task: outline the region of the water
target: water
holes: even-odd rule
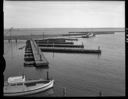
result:
[[[25,41],[18,41],[18,44],[14,41],[11,42],[13,43],[8,43],[8,41],[4,41],[4,50],[5,54],[4,57],[6,61],[6,68],[4,74],[4,80],[7,80],[7,77],[20,75],[24,73],[26,75],[27,79],[37,79],[42,78],[46,79],[46,72],[49,71],[49,75],[55,80],[55,85],[53,89],[48,90],[45,94],[45,95],[58,96],[63,96],[63,90],[62,90],[65,86],[66,90],[66,95],[69,96],[97,96],[99,95],[99,91],[102,91],[103,96],[124,96],[125,94],[125,42],[125,35],[124,31],[119,33],[103,35],[97,35],[93,38],[89,38],[79,39],[79,41],[74,43],[82,43],[82,41],[86,49],[97,49],[99,45],[102,51],[101,55],[89,54],[77,54],[55,53],[44,53],[45,56],[49,62],[49,68],[45,68],[37,69],[34,67],[24,67],[24,49],[22,50],[17,49],[25,45]],[[30,95],[33,96],[44,96],[44,93],[40,93],[35,95]]]

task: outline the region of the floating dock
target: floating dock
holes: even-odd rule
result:
[[[32,57],[26,57],[24,58],[25,62],[35,61],[34,60],[34,58]]]
[[[27,57],[32,57],[34,55],[31,53],[25,53],[24,56]]]
[[[36,43],[45,44],[74,44],[74,42],[52,42],[40,41],[36,41]]]
[[[47,60],[44,56],[40,49],[37,45],[35,41],[34,40],[30,40],[31,48],[32,48],[32,52],[34,57],[36,67],[37,66],[41,66],[45,65],[45,66],[49,64]]]
[[[74,42],[70,42],[60,41],[53,41],[41,40],[35,40],[36,43],[41,44],[74,44]]]
[[[40,47],[63,47],[76,48],[84,48],[84,45],[78,45],[66,44],[42,44],[38,43],[36,44]]]
[[[33,61],[28,61],[24,63],[24,66],[30,65],[34,65],[36,63]]]
[[[57,41],[67,41],[65,40],[72,41],[78,41],[78,39],[74,38],[67,37],[69,38],[65,37],[54,37],[50,38],[44,38],[44,40]]]
[[[91,53],[100,54],[101,52],[101,50],[99,49],[95,50],[91,49],[87,49],[81,48],[82,49],[78,48],[69,48],[55,47],[40,47],[41,51],[46,52],[56,52],[69,53]]]

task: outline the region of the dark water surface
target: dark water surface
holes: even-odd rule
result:
[[[49,71],[49,76],[53,78],[55,80],[55,84],[53,89],[51,89],[44,93],[43,92],[35,95],[30,95],[33,96],[42,96],[46,95],[57,96],[63,96],[63,90],[62,90],[65,86],[66,90],[66,95],[69,96],[97,96],[99,95],[99,91],[102,91],[103,96],[124,96],[125,94],[125,42],[125,35],[124,31],[119,33],[103,35],[97,35],[93,38],[89,38],[79,39],[79,41],[74,43],[83,43],[86,49],[97,49],[99,45],[102,51],[101,55],[89,54],[77,54],[55,53],[44,53],[45,56],[49,62],[49,68],[42,68],[38,69],[34,67],[24,67],[24,48],[23,50],[19,50],[20,47],[24,46],[26,41],[18,41],[18,43],[14,42],[13,40],[11,44],[7,41],[4,41],[4,57],[6,61],[6,69],[4,73],[4,78],[6,81],[8,77],[12,76],[16,76],[20,75],[25,74],[27,79],[37,79],[42,78],[46,79],[46,72]]]

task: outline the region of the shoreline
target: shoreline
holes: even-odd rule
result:
[[[36,39],[42,38],[53,37],[63,37],[61,38],[65,37],[76,36],[80,36],[87,35],[88,32],[84,32],[86,33],[80,33],[66,34],[47,34],[43,35],[39,34],[35,35],[37,34],[29,35],[30,34],[26,35],[10,35],[12,36],[8,35],[6,35],[8,36],[4,35],[4,40],[10,40],[8,39],[15,40],[17,39],[18,40],[22,40],[33,39],[31,38]],[[94,33],[96,35],[100,35],[105,34],[105,35],[109,34],[113,34],[116,32],[91,32]]]
[[[95,34],[95,35],[110,34],[114,34],[116,31],[116,33],[121,32],[125,32],[125,28],[30,28],[32,29],[28,28],[12,28],[10,29],[4,29],[4,40],[12,39],[16,39],[23,40],[34,38],[36,39],[40,38],[53,37],[58,37],[63,36],[61,37],[76,36],[76,35],[79,36],[85,35],[89,32],[91,32]]]

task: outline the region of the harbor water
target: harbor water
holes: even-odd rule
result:
[[[49,66],[48,67],[36,68],[34,66],[30,66],[28,67],[24,66],[24,60],[25,48],[21,49],[18,48],[25,46],[27,41],[23,40],[18,40],[16,44],[15,40],[10,41],[10,44],[6,39],[4,42],[4,57],[6,61],[6,68],[4,72],[4,80],[6,81],[8,77],[13,76],[18,76],[24,74],[26,75],[26,80],[33,79],[39,79],[41,78],[46,79],[47,77],[47,70],[49,73],[49,77],[55,80],[54,88],[50,89],[45,92],[38,93],[40,94],[30,95],[31,96],[35,96],[39,97],[44,96],[63,96],[63,88],[66,88],[66,96],[82,96],[86,97],[91,96],[99,96],[99,92],[102,92],[103,97],[104,96],[125,96],[125,33],[123,32],[117,32],[119,33],[112,34],[96,35],[96,37],[88,38],[79,38],[78,41],[74,41],[75,44],[84,44],[84,48],[87,49],[98,49],[99,45],[101,50],[101,55],[93,54],[61,53],[43,52],[44,56],[46,57],[49,62]]]

